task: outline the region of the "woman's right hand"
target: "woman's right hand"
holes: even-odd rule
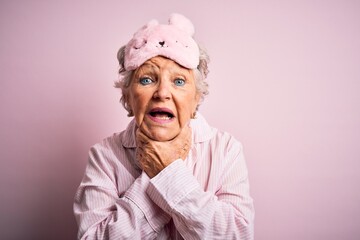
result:
[[[147,174],[151,178],[155,176],[174,161],[181,158],[181,159],[185,160],[190,150],[191,144],[191,129],[189,126],[185,126],[181,131],[178,136],[171,140],[163,142],[155,141],[149,138],[139,129],[137,129],[136,134],[137,145],[136,156],[140,164],[140,166]]]

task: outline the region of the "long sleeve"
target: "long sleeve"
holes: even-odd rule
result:
[[[215,169],[210,170],[212,174],[211,178],[220,184],[215,191],[203,191],[212,179],[207,179],[202,187],[199,182],[199,178],[205,175],[206,167],[202,166],[203,171],[198,174],[198,178],[194,177],[192,172],[182,160],[175,161],[151,180],[147,190],[148,194],[154,202],[168,213],[173,219],[176,228],[185,239],[253,239],[253,224],[254,216],[253,201],[249,194],[249,186],[246,166],[241,147],[239,143],[233,143],[229,152],[225,152],[222,159],[212,159],[212,161],[222,161],[222,164],[217,164],[211,163]],[[218,147],[212,153],[213,157],[216,155],[220,156]]]
[[[162,210],[149,198],[145,192],[149,183],[149,177],[144,173],[134,177],[129,171],[129,166],[126,166],[126,161],[122,164],[115,164],[105,155],[113,153],[109,152],[107,154],[103,148],[98,146],[91,148],[89,156],[89,162],[86,169],[84,177],[79,187],[75,196],[74,211],[77,222],[79,226],[78,239],[154,239],[166,223],[170,220],[170,216]],[[125,154],[119,154],[125,157]]]
[[[249,192],[248,174],[241,144],[230,135],[219,131],[209,126],[200,114],[191,123],[193,138],[193,145],[186,160],[176,160],[151,179],[138,168],[135,157],[136,142],[135,137],[135,121],[131,122],[125,131],[110,137],[90,149],[89,160],[84,177],[75,195],[74,212],[79,227],[78,234],[78,239],[243,239],[253,239],[254,233],[254,211],[253,202]]]

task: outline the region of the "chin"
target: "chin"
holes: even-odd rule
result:
[[[151,139],[155,141],[159,141],[161,142],[168,141],[173,139],[180,133],[181,129],[179,125],[177,123],[174,127],[174,124],[160,125],[153,124],[150,121],[150,125],[147,121],[144,121],[140,126],[141,129],[144,134]]]
[[[168,132],[170,131],[164,129],[158,130],[157,128],[157,131],[150,131],[149,134],[147,134],[150,138],[156,141],[161,141],[159,142],[168,141],[174,139],[178,134],[179,133],[172,132]]]

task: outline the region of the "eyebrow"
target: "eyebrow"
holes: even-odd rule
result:
[[[147,73],[154,73],[158,72],[158,68],[151,64],[147,64],[145,63],[136,70],[135,75],[136,76],[143,74],[144,72]]]
[[[140,75],[148,73],[152,74],[153,73],[158,73],[160,70],[160,68],[154,64],[150,63],[145,63],[142,65],[136,70],[135,75],[139,76]],[[170,74],[180,76],[184,78],[188,78],[188,75],[191,75],[191,70],[187,69],[176,68],[172,68],[168,70]]]

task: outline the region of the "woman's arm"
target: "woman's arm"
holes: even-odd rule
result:
[[[172,217],[177,229],[185,239],[253,239],[253,226],[254,216],[253,201],[249,194],[249,187],[247,170],[240,143],[234,143],[229,152],[222,159],[216,159],[217,156],[212,156],[211,161],[227,161],[222,169],[218,169],[215,171],[222,171],[218,189],[215,193],[211,192],[205,192],[189,168],[187,168],[182,160],[177,160],[167,167],[151,180],[147,190],[148,194],[155,203]],[[205,161],[198,158],[197,161]],[[201,174],[207,174],[205,171]]]
[[[101,151],[101,146],[91,148],[89,156],[89,162],[86,169],[84,177],[78,189],[75,197],[74,210],[75,216],[79,226],[78,239],[85,239],[150,239],[156,237],[157,234],[170,219],[170,216],[162,210],[147,196],[146,191],[149,183],[149,179],[144,172],[135,179],[124,166],[119,168],[119,172],[113,174],[114,168]],[[124,184],[118,188],[125,188],[123,189],[118,189],[115,182],[117,178],[122,178],[118,182]],[[124,187],[129,184],[128,190]]]

